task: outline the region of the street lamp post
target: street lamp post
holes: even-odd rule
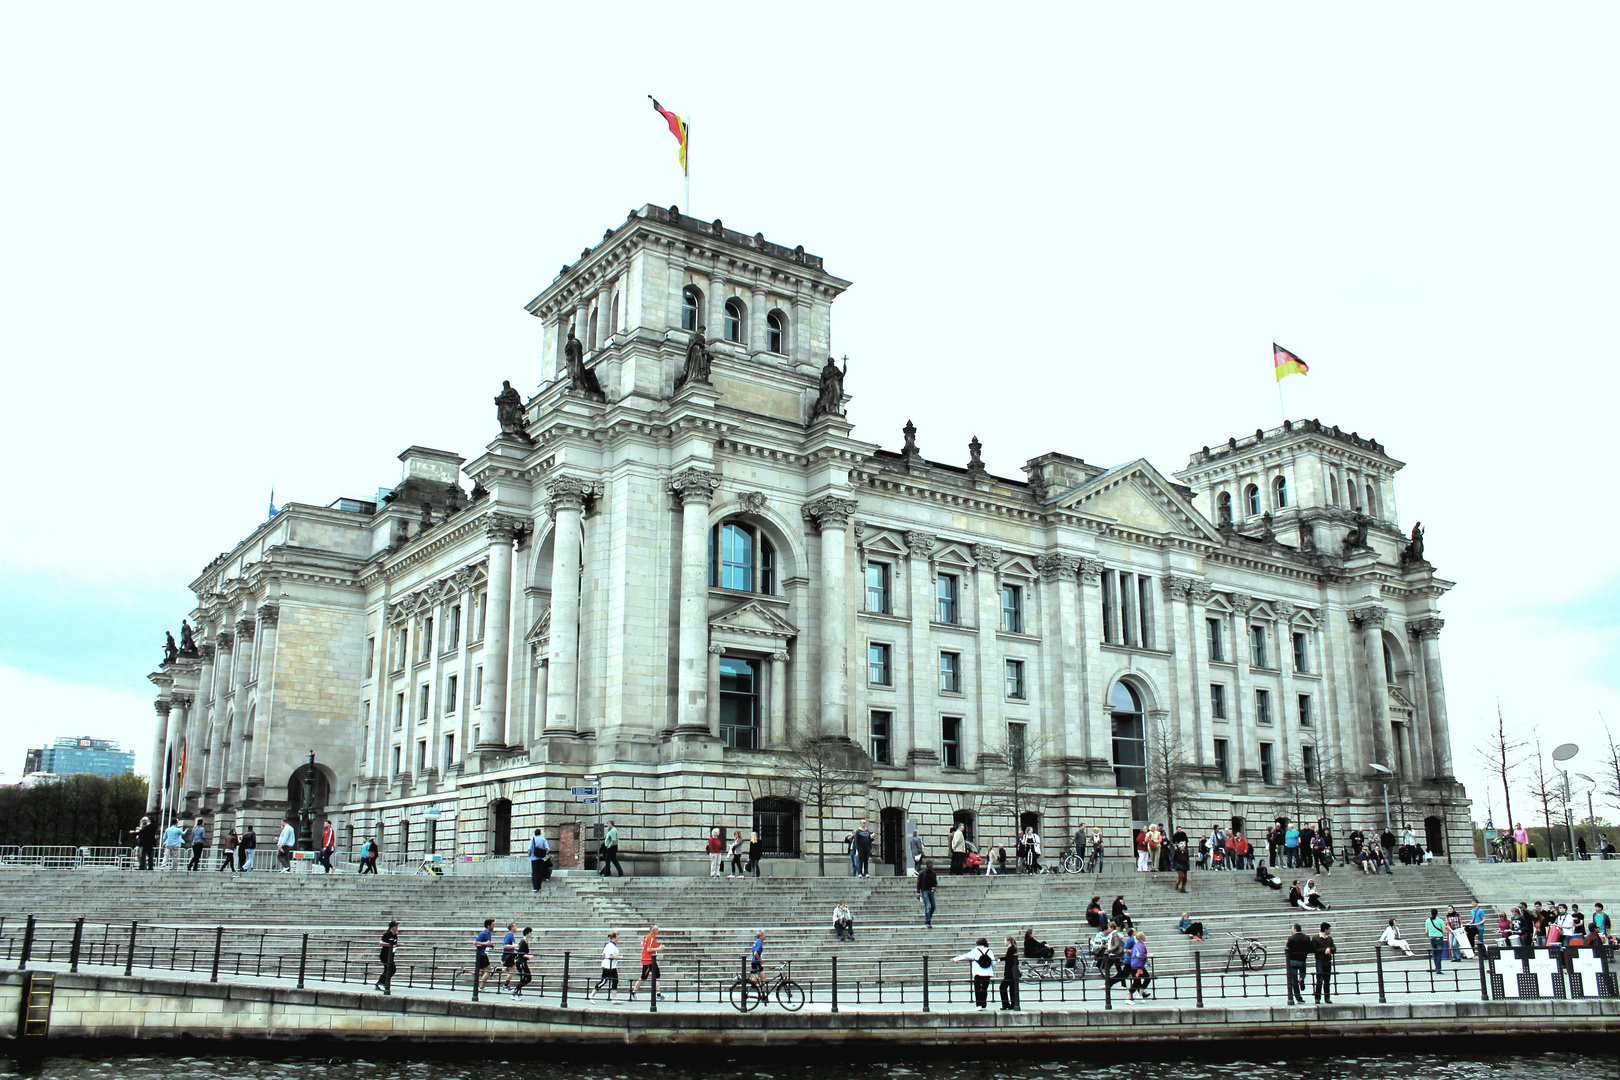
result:
[[[1569,859],[1575,860],[1575,842],[1573,824],[1570,809],[1569,773],[1566,769],[1560,768],[1563,779],[1563,799],[1565,807],[1566,823],[1568,833]],[[1579,752],[1578,745],[1571,743],[1566,743],[1554,748],[1552,755],[1555,764],[1573,759]]]
[[[1383,790],[1383,800],[1386,822],[1386,832],[1391,831],[1392,827],[1388,799],[1388,777],[1393,775],[1392,770],[1380,763],[1370,763],[1369,767],[1381,775],[1381,782]]]
[[[1586,774],[1575,774],[1576,778],[1587,784],[1588,805],[1589,809],[1588,820],[1589,829],[1592,836],[1591,845],[1589,851],[1599,851],[1595,820],[1595,812],[1593,804],[1593,791],[1597,785],[1595,780]]]

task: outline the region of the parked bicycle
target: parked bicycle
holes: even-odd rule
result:
[[[1059,857],[1052,865],[1063,873],[1070,874],[1077,874],[1082,872],[1085,868],[1083,856],[1071,847],[1066,847]]]
[[[806,999],[805,993],[800,985],[788,977],[788,964],[777,965],[775,977],[769,980],[740,977],[733,981],[729,989],[730,1003],[740,1012],[747,1012],[768,1002],[773,993],[778,1005],[790,1012],[796,1012],[804,1006]]]
[[[1025,959],[1021,961],[1021,975],[1024,980],[1062,982],[1086,978],[1095,971],[1095,963],[1088,951],[1083,946],[1072,949],[1073,957],[1066,954],[1071,950],[1065,950],[1065,955],[1042,960]]]
[[[1265,946],[1257,939],[1240,937],[1237,933],[1227,931],[1228,936],[1232,939],[1232,947],[1227,955],[1225,970],[1229,972],[1234,959],[1239,962],[1242,971],[1258,971],[1264,967],[1267,955]]]

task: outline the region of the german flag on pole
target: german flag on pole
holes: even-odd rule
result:
[[[1278,381],[1291,374],[1308,374],[1310,368],[1304,361],[1291,352],[1274,343],[1274,359],[1275,377]]]
[[[662,107],[657,100],[648,95],[654,108],[667,122],[670,132],[677,140],[680,146],[678,154],[678,160],[683,169],[683,174],[689,173],[687,158],[689,135],[688,125],[676,114]]]

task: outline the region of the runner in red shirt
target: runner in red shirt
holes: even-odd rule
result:
[[[658,953],[665,947],[658,941],[659,928],[654,924],[641,942],[641,976],[632,988],[629,997],[634,1001],[642,984],[650,979],[655,980],[661,975],[657,960]],[[656,996],[661,1000],[665,997],[660,993]]]

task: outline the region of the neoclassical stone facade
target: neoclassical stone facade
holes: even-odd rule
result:
[[[168,763],[153,802],[272,827],[298,793],[312,751],[323,810],[359,837],[380,833],[388,850],[516,851],[533,827],[595,818],[569,789],[597,776],[626,852],[646,870],[693,856],[710,826],[760,828],[780,870],[811,850],[814,825],[784,770],[782,748],[807,729],[831,734],[861,781],[830,828],[839,837],[858,816],[880,822],[889,859],[909,818],[936,851],[954,815],[969,817],[981,838],[1007,840],[1014,824],[999,796],[1012,754],[1030,761],[1025,808],[1054,842],[1084,822],[1104,826],[1117,853],[1133,821],[1165,818],[1162,775],[1175,771],[1183,822],[1328,814],[1339,829],[1381,822],[1384,788],[1430,842],[1469,857],[1467,801],[1453,771],[1439,650],[1441,579],[1396,523],[1393,459],[1378,442],[1307,420],[1199,450],[1172,480],[1142,459],[1105,469],[1057,452],[1031,459],[1019,480],[987,473],[975,439],[964,467],[924,458],[909,423],[900,453],[852,438],[840,371],[829,365],[831,304],[846,286],[815,256],[649,205],[629,215],[528,305],[542,330],[540,389],[526,401],[503,394],[501,431],[474,460],[417,446],[405,450],[402,482],[382,499],[286,506],[194,580],[198,648],[159,669],[154,761]]]

